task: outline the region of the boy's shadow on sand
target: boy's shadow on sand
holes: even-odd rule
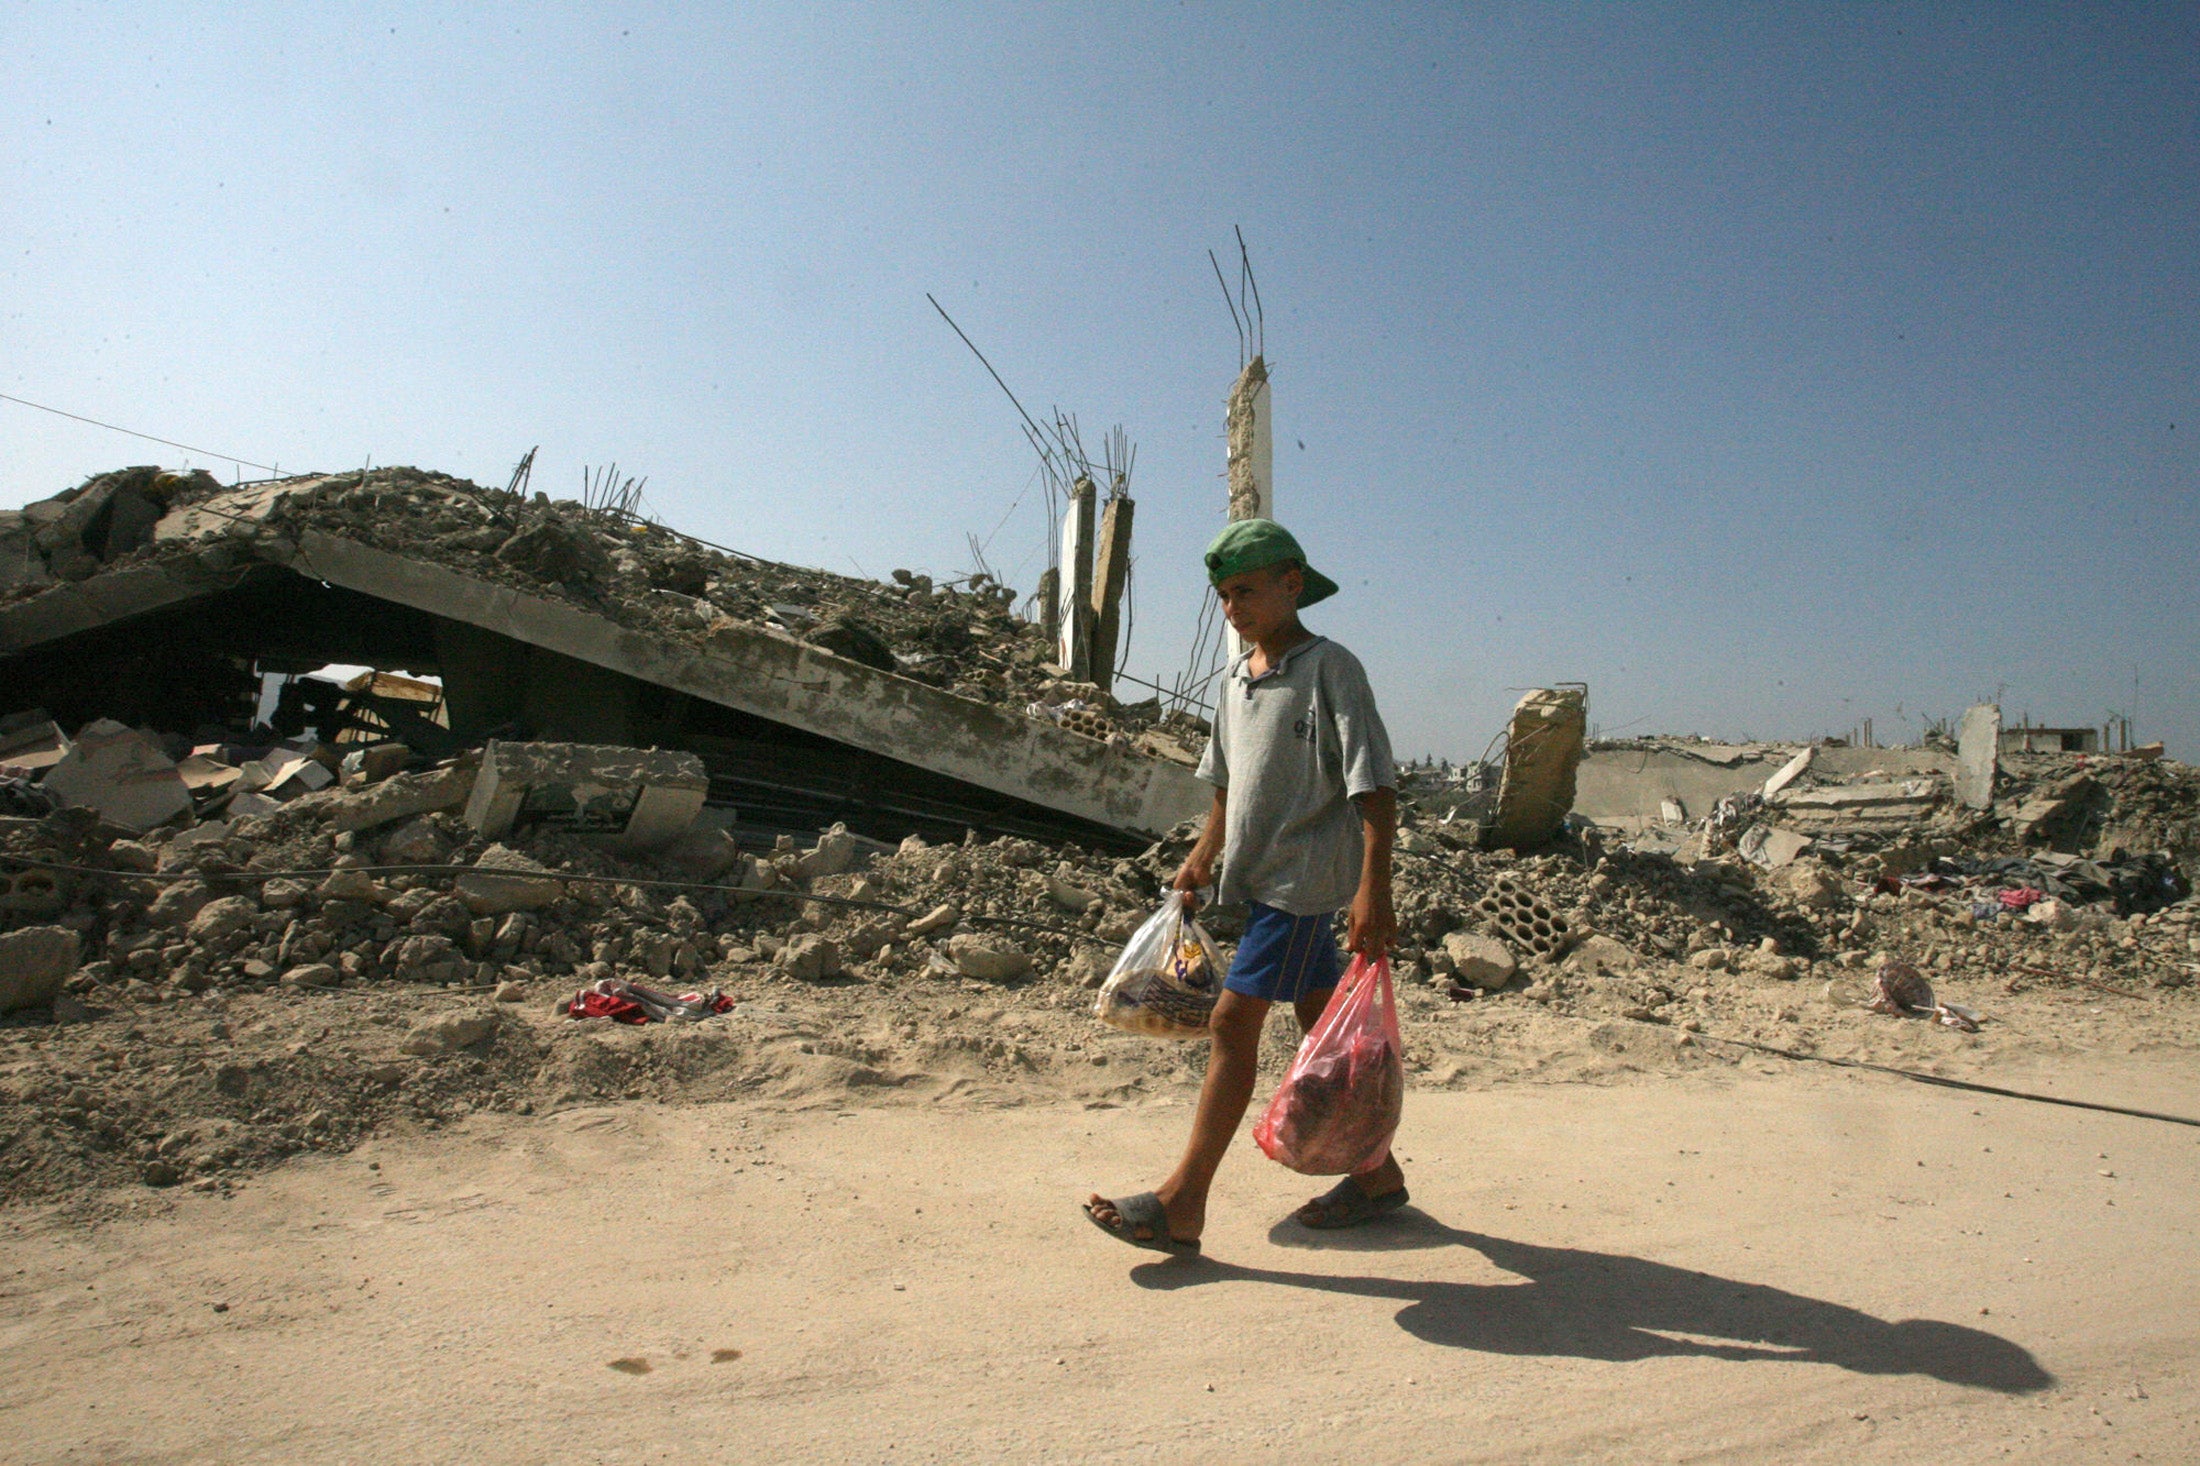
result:
[[[1130,1275],[1141,1288],[1171,1290],[1233,1282],[1264,1283],[1405,1302],[1396,1320],[1411,1335],[1434,1344],[1499,1354],[1558,1356],[1619,1361],[1675,1356],[1827,1363],[1866,1375],[1923,1374],[1954,1384],[2017,1394],[2045,1389],[2056,1381],[2022,1346],[1983,1330],[1923,1318],[1890,1322],[1842,1305],[1627,1256],[1534,1245],[1450,1228],[1410,1207],[1355,1232],[1315,1234],[1286,1219],[1271,1230],[1270,1241],[1281,1246],[1369,1253],[1463,1245],[1526,1282],[1455,1283],[1269,1270],[1197,1257],[1135,1266]]]

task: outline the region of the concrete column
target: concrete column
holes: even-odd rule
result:
[[[1119,649],[1122,601],[1129,571],[1134,500],[1118,493],[1107,501],[1100,525],[1093,586],[1094,631],[1091,654],[1092,680],[1103,692],[1110,691]]]
[[[1271,418],[1269,380],[1264,358],[1256,355],[1241,373],[1226,400],[1228,518],[1233,521],[1250,518],[1274,518]],[[1247,646],[1233,629],[1225,629],[1227,651],[1232,658],[1242,655]]]
[[[1061,547],[1059,661],[1074,681],[1092,680],[1093,576],[1096,489],[1090,478],[1080,477],[1070,489],[1070,505],[1065,519]]]

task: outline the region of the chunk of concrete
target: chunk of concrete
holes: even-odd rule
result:
[[[100,719],[82,728],[68,751],[55,762],[43,781],[44,789],[65,804],[92,808],[109,822],[137,832],[152,829],[191,809],[191,793],[176,767],[153,737],[110,719]]]
[[[1955,784],[1958,800],[1967,808],[1984,810],[1992,806],[2000,743],[2001,711],[1998,705],[1982,703],[1971,707],[1964,714],[1959,727]]]
[[[63,983],[77,968],[81,944],[77,932],[57,926],[36,926],[0,935],[0,1013],[51,1004],[61,991]]]
[[[1816,751],[1814,747],[1806,747],[1798,753],[1766,781],[1761,792],[1763,798],[1769,801],[1786,788],[1810,768]]]
[[[1583,755],[1586,735],[1586,689],[1576,687],[1532,690],[1517,703],[1508,726],[1508,739],[1495,816],[1483,842],[1490,848],[1533,849],[1555,839],[1575,801],[1577,771]]]
[[[454,890],[475,915],[496,915],[545,907],[564,894],[564,884],[546,867],[498,843],[487,848],[476,861],[473,870],[459,877]]]
[[[1487,991],[1502,989],[1512,981],[1517,971],[1517,962],[1509,948],[1498,938],[1473,933],[1455,932],[1444,937],[1443,953],[1450,963],[1453,977],[1461,984]]]
[[[999,937],[987,934],[960,933],[948,940],[949,956],[962,976],[988,981],[1014,981],[1030,976],[1033,970],[1033,960],[1019,948]]]
[[[412,1026],[401,1044],[402,1052],[417,1056],[429,1056],[463,1049],[486,1040],[494,1034],[501,1020],[498,1010],[487,1007],[437,1015],[424,1019]]]
[[[507,833],[522,813],[532,811],[572,824],[576,829],[616,833],[624,850],[640,851],[659,849],[689,829],[708,792],[708,776],[701,758],[689,753],[572,743],[518,743],[490,740],[465,807],[466,822],[493,839]]]
[[[358,831],[465,804],[476,783],[476,771],[463,765],[412,774],[398,774],[368,788],[336,795],[326,807],[337,831]]]
[[[803,933],[786,941],[772,959],[774,965],[798,980],[813,981],[828,979],[839,975],[843,969],[841,954],[837,945],[829,939],[814,933]]]
[[[192,940],[203,943],[220,943],[249,928],[259,913],[258,903],[245,896],[229,896],[209,901],[190,920],[187,930]]]

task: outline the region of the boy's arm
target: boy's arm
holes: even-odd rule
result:
[[[1173,888],[1184,893],[1183,900],[1187,908],[1197,907],[1197,890],[1214,885],[1214,866],[1221,853],[1224,837],[1226,802],[1226,788],[1216,787],[1205,827],[1173,881]]]
[[[1397,936],[1392,894],[1392,850],[1397,821],[1396,790],[1385,785],[1353,799],[1363,818],[1363,867],[1359,886],[1350,908],[1347,946],[1353,952],[1371,957],[1386,955]]]

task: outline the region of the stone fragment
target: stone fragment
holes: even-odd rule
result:
[[[1839,881],[1816,865],[1799,865],[1792,868],[1785,881],[1788,890],[1797,903],[1808,909],[1824,911],[1834,909],[1843,903],[1843,889]]]
[[[323,806],[337,831],[357,831],[465,804],[474,788],[476,771],[463,765],[417,773],[396,775],[363,789],[338,795]]]
[[[379,906],[388,900],[388,892],[363,870],[339,868],[331,871],[317,889],[323,902],[355,902]]]
[[[62,989],[62,985],[78,966],[80,942],[77,932],[57,926],[36,926],[0,935],[0,1012],[51,1004]]]
[[[291,910],[303,905],[311,889],[302,882],[286,878],[276,878],[263,883],[260,889],[261,903],[270,910]]]
[[[817,843],[797,861],[797,873],[806,880],[841,874],[857,866],[863,853],[860,842],[848,832],[844,824],[837,824],[822,833]]]
[[[505,979],[498,983],[493,994],[494,1000],[501,1003],[519,1003],[525,1000],[529,986],[523,980]]]
[[[486,1040],[494,1034],[501,1020],[495,1008],[475,1008],[431,1016],[414,1024],[401,1043],[401,1051],[409,1055],[430,1056],[466,1048]]]
[[[1114,958],[1103,948],[1080,944],[1064,967],[1064,979],[1077,986],[1090,989],[1101,987],[1113,969]]]
[[[454,888],[469,910],[476,914],[493,915],[545,907],[564,894],[564,884],[545,866],[499,843],[489,846],[476,861],[473,870],[459,877]]]
[[[742,857],[731,835],[723,828],[694,828],[679,836],[655,854],[655,859],[669,872],[678,877],[702,881],[715,881],[737,866]]]
[[[1453,932],[1443,939],[1443,957],[1451,963],[1453,977],[1462,984],[1486,991],[1502,989],[1512,981],[1517,971],[1517,963],[1510,950],[1502,941],[1490,936],[1464,932]]]
[[[943,903],[935,907],[924,916],[909,924],[906,930],[909,936],[919,938],[929,936],[952,927],[960,921],[960,910],[952,904]]]
[[[115,869],[145,873],[157,871],[159,862],[159,850],[155,847],[138,841],[116,840],[107,848],[108,863]]]
[[[252,899],[242,896],[231,896],[208,901],[188,923],[188,934],[195,941],[202,943],[220,943],[249,928],[257,916],[259,908]]]
[[[1095,906],[1104,904],[1101,896],[1097,893],[1079,886],[1069,879],[1070,869],[1066,862],[1048,879],[1048,895],[1053,904],[1064,911],[1081,914]]]
[[[1777,953],[1759,949],[1750,951],[1742,956],[1739,966],[1740,970],[1772,980],[1792,980],[1800,974],[1794,959]]]
[[[847,955],[857,961],[869,960],[883,948],[900,939],[901,927],[899,921],[891,917],[879,917],[862,923],[843,939]]]
[[[1564,964],[1567,970],[1586,975],[1600,976],[1631,971],[1639,960],[1633,951],[1615,939],[1600,934],[1588,937],[1569,955]]]
[[[1713,971],[1723,970],[1730,965],[1731,955],[1726,948],[1715,946],[1700,950],[1690,955],[1688,960],[1690,967],[1698,970]]]
[[[431,821],[423,816],[400,825],[383,839],[380,852],[383,864],[402,865],[434,865],[444,863],[450,851],[449,843]]]
[[[803,933],[790,938],[782,944],[772,959],[774,965],[798,980],[816,981],[839,976],[843,969],[840,949],[831,940],[815,933]]]
[[[1005,939],[991,934],[959,933],[948,940],[948,955],[963,976],[988,981],[1002,982],[1020,980],[1031,975],[1034,966],[1030,956]]]
[[[282,973],[280,980],[281,985],[295,987],[332,987],[340,984],[340,974],[336,968],[326,963],[313,963],[294,966]]]

